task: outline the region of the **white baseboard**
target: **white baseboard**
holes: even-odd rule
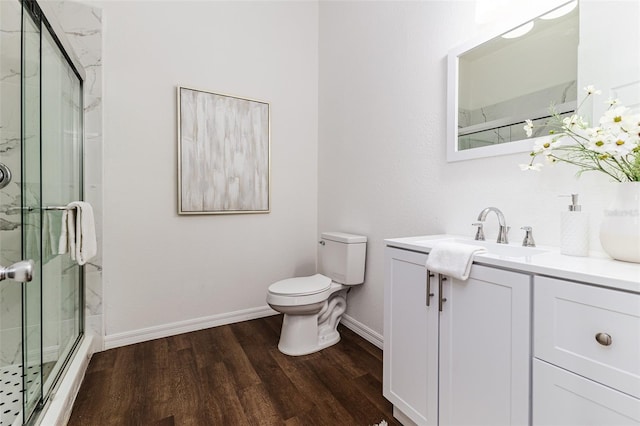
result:
[[[268,306],[263,307],[253,308],[182,321],[110,335],[104,336],[104,350],[156,339],[223,325],[244,321],[279,314]]]
[[[279,314],[268,306],[263,307],[253,308],[184,321],[177,322],[105,336],[104,345],[105,350],[123,346],[194,331],[264,317]],[[341,323],[352,331],[379,348],[383,349],[383,336],[345,313],[341,319]]]
[[[383,350],[383,336],[362,323],[356,320],[349,315],[343,314],[341,320],[341,324],[348,328],[352,331],[371,343],[377,347]]]

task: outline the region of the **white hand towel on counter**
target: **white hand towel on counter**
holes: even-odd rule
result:
[[[426,268],[431,271],[462,280],[468,279],[474,255],[487,251],[484,247],[466,244],[445,241],[436,244],[430,251],[426,264]]]
[[[95,256],[97,252],[97,248],[95,228],[95,223],[92,206],[89,203],[80,201],[75,201],[67,204],[67,209],[63,211],[61,233],[59,245],[59,253],[62,254],[69,252],[72,260],[74,260],[80,265],[86,264],[88,260]]]

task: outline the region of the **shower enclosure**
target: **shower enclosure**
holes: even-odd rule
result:
[[[33,260],[31,281],[19,282],[10,278],[0,281],[0,425],[27,424],[45,404],[83,334],[83,268],[70,259],[69,254],[58,254],[63,212],[69,202],[83,199],[82,147],[83,143],[83,69],[77,69],[36,2],[32,0],[0,0],[0,265],[6,266],[27,260]]]

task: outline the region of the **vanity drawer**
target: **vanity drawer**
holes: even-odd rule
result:
[[[638,399],[534,358],[533,367],[532,421],[533,426],[559,425],[566,426],[595,426],[610,425],[623,426],[640,425],[640,399]]]
[[[534,277],[534,356],[538,358],[636,397],[640,399],[640,295],[544,277]],[[606,342],[608,335],[611,342]]]

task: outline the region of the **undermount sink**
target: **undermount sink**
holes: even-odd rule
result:
[[[449,238],[447,239],[438,239],[418,241],[417,244],[421,244],[432,247],[439,242],[445,241],[484,247],[487,251],[486,254],[509,257],[528,257],[548,252],[547,250],[531,247],[520,246],[516,245],[502,244],[494,242],[470,240],[458,238]]]

